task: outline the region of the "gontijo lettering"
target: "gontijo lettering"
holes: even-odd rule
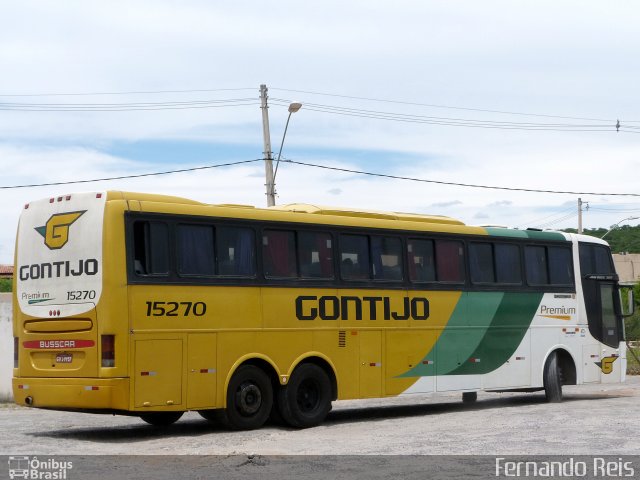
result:
[[[354,320],[362,320],[366,318],[373,320],[381,319],[386,320],[426,320],[429,316],[429,302],[427,298],[420,297],[393,299],[387,296],[365,296],[361,297],[355,296],[297,296],[295,303],[297,320],[314,320],[318,318],[325,320],[349,320],[352,312]]]

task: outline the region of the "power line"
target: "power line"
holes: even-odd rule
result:
[[[240,98],[236,99],[214,100],[202,100],[182,102],[135,102],[104,104],[100,104],[96,103],[92,104],[80,103],[69,104],[53,103],[42,103],[38,104],[30,103],[10,103],[4,102],[0,103],[0,110],[13,111],[20,111],[53,112],[61,111],[66,112],[109,112],[163,110],[231,107],[257,105],[260,103],[255,99],[250,98]]]
[[[362,100],[375,102],[399,104],[435,108],[492,113],[511,115],[539,117],[575,120],[615,122],[615,120],[609,119],[567,116],[553,115],[497,110],[463,107],[445,105],[414,102],[367,97],[336,94],[283,88],[275,87],[271,87],[271,90],[278,90],[290,92],[349,99]]]
[[[453,186],[461,187],[487,189],[510,191],[516,191],[536,193],[566,194],[577,195],[619,196],[640,197],[640,194],[632,193],[614,193],[592,192],[560,191],[554,190],[519,188],[494,186],[475,184],[469,184],[416,178],[412,177],[400,176],[370,172],[331,166],[321,165],[285,159],[280,161],[310,167],[348,173],[392,179]]]
[[[442,117],[407,114],[350,108],[321,104],[305,103],[305,110],[333,114],[410,123],[465,127],[512,130],[555,131],[590,132],[610,132],[616,130],[615,121],[608,125],[602,124],[543,123],[481,120],[462,118]],[[272,98],[272,102],[279,105],[289,105],[289,101],[284,99]]]
[[[76,184],[89,183],[126,179],[164,175],[202,170],[251,163],[264,160],[262,159],[253,159],[251,160],[246,160],[213,165],[204,166],[149,173],[117,176],[94,179],[67,181],[36,184],[31,184],[7,186],[0,186],[0,189],[13,189],[37,187]]]
[[[204,93],[227,91],[256,90],[256,87],[245,87],[243,88],[232,88],[210,89],[199,89],[177,90],[136,91],[114,92],[96,92],[74,93],[47,93],[25,94],[0,94],[0,97],[36,97],[59,96],[84,96],[117,95],[153,94],[180,93]]]

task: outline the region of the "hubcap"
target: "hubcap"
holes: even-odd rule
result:
[[[313,380],[306,380],[301,383],[297,393],[297,402],[301,411],[308,413],[316,409],[319,403],[320,398],[318,385]]]
[[[245,416],[249,416],[255,414],[260,408],[262,401],[262,397],[260,389],[255,384],[246,382],[240,385],[236,394],[236,403],[239,408],[240,413]]]

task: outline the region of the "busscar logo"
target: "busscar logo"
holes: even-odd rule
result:
[[[79,211],[56,214],[51,216],[44,226],[35,227],[35,230],[44,238],[44,242],[47,247],[52,250],[60,249],[67,244],[69,237],[69,232],[70,226],[84,214],[86,210]]]
[[[608,374],[612,373],[613,369],[613,363],[617,360],[618,356],[614,355],[606,357],[605,357],[599,362],[593,362],[601,369],[604,374]]]

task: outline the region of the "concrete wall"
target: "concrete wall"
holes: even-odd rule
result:
[[[616,271],[620,277],[620,281],[625,283],[634,282],[640,282],[640,254],[614,254],[613,257]]]
[[[13,344],[12,321],[12,314],[11,293],[0,293],[0,402],[8,401],[12,401],[12,392],[11,383],[13,364]]]

